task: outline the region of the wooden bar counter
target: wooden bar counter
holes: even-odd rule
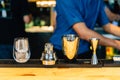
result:
[[[74,67],[76,66],[72,67],[47,67],[35,66],[37,67],[33,66],[33,67],[30,66],[26,67],[28,66],[23,67],[25,66],[19,66],[21,67],[17,66],[18,65],[23,65],[21,64],[17,64],[13,63],[9,65],[5,60],[5,66],[1,60],[0,62],[0,80],[120,80],[120,67],[118,66],[114,67],[110,66],[108,67],[106,66],[105,68],[103,64],[102,66],[104,67],[87,67],[88,66],[84,67]],[[29,64],[31,65],[29,62],[27,65]],[[35,62],[33,65],[36,64]],[[81,65],[83,64],[78,64]],[[40,63],[39,65],[41,65]],[[15,65],[13,66],[11,65]],[[16,65],[16,68],[15,66]]]

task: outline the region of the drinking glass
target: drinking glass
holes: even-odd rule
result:
[[[29,46],[28,39],[27,37],[18,37],[14,39],[13,52],[13,57],[16,62],[20,63],[24,63],[28,61],[30,57],[30,55],[31,55]]]

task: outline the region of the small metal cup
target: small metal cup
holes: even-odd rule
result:
[[[63,36],[62,39],[62,43],[64,55],[66,56],[68,60],[73,60],[75,57],[77,53],[79,44],[79,37],[73,34],[67,34]]]

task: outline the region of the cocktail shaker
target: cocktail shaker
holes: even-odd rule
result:
[[[56,54],[53,50],[53,45],[50,43],[45,43],[45,47],[43,52],[42,53],[40,60],[41,60],[43,65],[54,65],[57,59]]]
[[[62,39],[62,43],[64,55],[66,56],[68,60],[70,60],[74,59],[77,53],[79,44],[79,37],[74,34],[67,34],[63,36]]]

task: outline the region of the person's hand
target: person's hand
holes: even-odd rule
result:
[[[119,50],[120,50],[120,40],[115,40],[115,44],[116,44],[115,48]]]
[[[23,19],[26,24],[27,22],[27,24],[31,22],[32,20],[32,15],[30,14],[28,15],[24,15]]]

